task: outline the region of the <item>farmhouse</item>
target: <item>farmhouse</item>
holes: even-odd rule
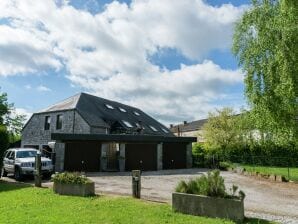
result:
[[[47,152],[51,151],[54,156],[56,171],[129,171],[133,169],[150,170],[188,168],[192,166],[191,144],[197,139],[190,137],[177,137],[166,127],[139,109],[123,104],[84,93],[80,93],[37,113],[34,113],[23,129],[22,134],[22,147],[33,147],[41,150],[45,148]]]

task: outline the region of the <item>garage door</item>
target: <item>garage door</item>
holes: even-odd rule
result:
[[[70,142],[66,143],[65,150],[64,169],[67,171],[83,171],[92,172],[99,171],[100,169],[100,161],[101,147],[101,143],[92,141],[88,142]]]
[[[145,171],[152,170],[156,170],[157,168],[157,145],[155,144],[126,144],[125,151],[125,155],[126,159],[125,162],[126,170],[129,171],[136,169]]]
[[[163,169],[179,169],[186,168],[186,144],[184,143],[163,143]]]

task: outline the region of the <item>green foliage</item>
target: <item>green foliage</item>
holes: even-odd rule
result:
[[[218,110],[214,113],[209,113],[208,121],[203,127],[203,135],[206,142],[206,149],[214,154],[218,154],[223,155],[227,153],[227,151],[234,147],[238,143],[239,135],[238,133],[239,129],[236,117],[236,115],[231,108],[223,108],[222,110]]]
[[[222,161],[220,162],[219,163],[219,169],[225,171],[226,171],[230,168],[233,168],[233,164],[230,162]]]
[[[266,133],[266,140],[280,146],[294,144],[297,148],[298,130],[297,120],[298,112],[298,47],[298,0],[254,0],[251,9],[246,11],[236,26],[234,34],[233,51],[237,58],[245,73],[245,94],[251,107],[251,117],[256,127],[262,134]]]
[[[203,175],[199,178],[193,179],[187,182],[183,181],[180,181],[175,189],[176,192],[192,194],[203,195],[212,197],[231,198],[240,198],[240,196],[236,196],[236,191],[238,190],[238,186],[236,190],[234,185],[233,189],[232,194],[227,193],[226,190],[223,177],[220,176],[220,171],[218,170],[213,170],[215,171],[208,172],[207,175]]]
[[[83,176],[79,173],[75,172],[73,173],[69,172],[66,172],[62,173],[56,174],[52,177],[52,181],[55,183],[72,184],[85,184],[91,182],[86,176]]]
[[[198,156],[206,154],[205,153],[204,145],[203,143],[199,143],[197,142],[193,144],[192,147],[192,153],[194,156]]]
[[[0,91],[0,125],[2,125],[6,126],[7,129],[10,134],[10,140],[12,137],[12,142],[14,142],[16,137],[20,135],[25,119],[25,116],[23,115],[17,115],[14,113],[14,106],[12,103],[8,103],[7,94],[5,93],[1,93]]]
[[[2,161],[4,152],[7,148],[9,144],[9,133],[7,131],[6,127],[4,125],[0,125],[0,170],[2,167]]]

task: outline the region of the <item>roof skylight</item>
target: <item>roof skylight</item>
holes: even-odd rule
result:
[[[133,113],[138,116],[141,116],[139,115],[141,114],[136,111],[133,112]]]
[[[114,109],[114,107],[113,106],[109,104],[105,104],[105,106],[109,109]]]
[[[122,112],[128,112],[123,108],[119,107],[119,110]]]
[[[123,120],[122,121],[128,128],[132,128],[133,126],[130,122]]]
[[[160,128],[164,131],[162,132],[169,133],[169,131],[164,128]]]
[[[159,131],[154,127],[155,126],[150,125],[148,126],[155,132]]]

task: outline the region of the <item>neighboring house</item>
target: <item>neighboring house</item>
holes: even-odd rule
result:
[[[169,129],[139,109],[119,103],[84,93],[80,93],[37,113],[35,112],[24,127],[22,133],[22,147],[33,147],[41,150],[43,147],[48,152],[52,151],[56,162],[55,166],[57,171],[110,171],[120,171],[136,169],[147,170],[154,170],[178,168],[188,168],[192,166],[191,143],[197,140],[195,138],[177,137],[171,133]]]
[[[185,121],[181,124],[175,125],[170,125],[170,131],[175,135],[179,137],[195,137],[197,138],[197,142],[204,142],[204,139],[202,134],[202,130],[203,126],[208,120],[209,119],[200,119],[202,120],[198,120],[190,122]]]

